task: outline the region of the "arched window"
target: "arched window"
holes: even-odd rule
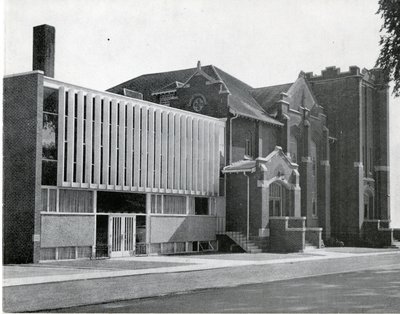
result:
[[[282,193],[283,195],[282,187],[280,184],[276,183],[272,183],[269,187],[269,215],[272,216],[282,216],[283,211],[282,210]]]

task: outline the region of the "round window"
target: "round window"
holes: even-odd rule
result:
[[[203,109],[205,105],[205,101],[204,101],[203,97],[199,96],[196,96],[192,101],[192,106],[194,111],[199,112]]]

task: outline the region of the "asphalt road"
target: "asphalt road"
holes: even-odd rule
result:
[[[257,284],[246,285],[229,288],[209,289],[189,293],[160,297],[114,302],[102,304],[68,308],[58,312],[204,312],[341,312],[373,312],[398,313],[400,309],[400,265],[391,265],[375,269],[347,273],[319,276]]]

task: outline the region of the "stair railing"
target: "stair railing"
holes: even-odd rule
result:
[[[246,236],[241,230],[243,226],[243,224],[236,221],[230,221],[228,225],[227,223],[226,229],[226,233],[230,234],[232,239],[236,242],[247,252],[249,251],[249,240]]]

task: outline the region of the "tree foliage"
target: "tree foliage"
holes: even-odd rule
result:
[[[387,77],[394,82],[394,87],[393,92],[396,97],[400,97],[400,0],[379,0],[379,7],[377,14],[381,15],[383,22],[381,29],[380,43],[381,50],[376,65],[382,68]]]

